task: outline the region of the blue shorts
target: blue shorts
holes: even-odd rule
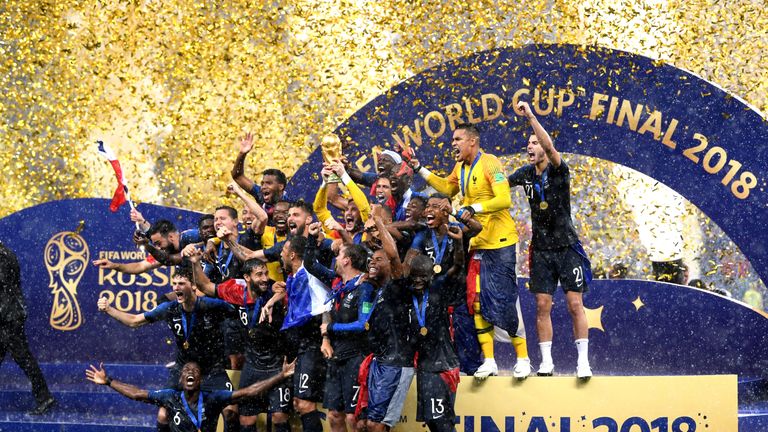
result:
[[[406,397],[414,375],[414,367],[406,367],[382,365],[375,359],[371,362],[368,379],[368,420],[392,427],[398,422],[405,402]]]
[[[270,413],[279,412],[288,413],[292,411],[292,381],[287,378],[278,384],[267,390],[263,393],[255,397],[242,399],[238,404],[240,416],[255,416],[261,413]],[[282,370],[278,369],[267,371],[255,369],[248,363],[246,363],[241,374],[239,388],[243,388],[260,381],[273,377]]]
[[[475,275],[472,269],[479,267],[480,289],[478,294],[481,315],[489,322],[503,329],[512,334],[517,330],[519,319],[515,305],[518,298],[518,292],[516,272],[516,245],[490,250],[474,250],[470,259],[480,261],[478,266],[470,265],[470,270],[467,277],[468,284],[471,288],[470,279],[474,279]]]
[[[360,366],[364,358],[361,353],[353,357],[341,360],[328,360],[323,406],[329,410],[351,414],[355,413],[358,400],[360,387],[358,383],[358,377]]]
[[[584,263],[581,255],[570,246],[548,250],[530,249],[530,286],[531,292],[553,295],[559,282],[564,292],[575,292],[584,293],[588,291]]]
[[[299,399],[314,402],[321,402],[323,398],[324,383],[326,374],[326,360],[323,356],[319,348],[313,348],[298,354],[297,361],[293,378],[293,396]]]
[[[426,422],[443,418],[452,419],[456,418],[454,408],[456,393],[449,383],[450,379],[449,375],[451,371],[435,372],[418,370],[417,375],[417,421]],[[458,370],[454,372],[458,375]]]

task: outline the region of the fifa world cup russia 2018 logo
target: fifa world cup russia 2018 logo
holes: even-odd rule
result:
[[[78,233],[66,231],[55,234],[46,245],[44,253],[45,264],[49,275],[49,284],[54,298],[49,322],[52,327],[58,330],[69,331],[77,329],[82,323],[82,316],[77,297],[77,287],[86,269],[89,257],[89,248],[84,239]]]

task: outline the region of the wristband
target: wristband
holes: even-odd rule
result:
[[[106,382],[105,386],[106,385],[109,387],[111,387],[112,379],[111,377],[106,377]]]
[[[432,173],[430,171],[422,166],[419,166],[417,173],[425,179]]]
[[[348,173],[345,171],[340,178],[343,184],[346,185],[351,182],[352,182],[352,180]]]

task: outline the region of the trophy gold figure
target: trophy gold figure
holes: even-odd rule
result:
[[[77,287],[86,269],[89,257],[89,248],[84,239],[78,233],[66,231],[55,234],[46,245],[44,253],[44,260],[49,276],[49,286],[54,297],[49,321],[51,326],[57,330],[70,331],[77,329],[82,323],[82,317],[80,307],[77,298]]]
[[[321,149],[324,161],[328,163],[336,162],[342,160],[342,145],[340,140],[336,134],[329,134],[324,136],[321,142]],[[342,181],[337,175],[333,174],[328,177],[327,183],[338,183]]]

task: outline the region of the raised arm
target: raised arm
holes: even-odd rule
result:
[[[257,259],[265,262],[266,260],[263,250],[253,251],[243,246],[238,243],[236,234],[231,232],[223,226],[216,235],[226,243],[232,253],[234,253],[235,257],[243,263],[249,259]]]
[[[327,268],[319,263],[317,256],[318,254],[318,236],[322,235],[322,227],[320,222],[314,222],[308,226],[308,234],[309,234],[303,262],[305,268],[307,272],[319,279],[324,284],[330,287],[337,274],[332,270]]]
[[[321,172],[323,180],[315,196],[313,203],[313,209],[319,221],[324,224],[333,217],[327,207],[328,201],[328,190],[330,186],[325,181],[327,177],[330,173],[330,169],[328,167],[324,167]]]
[[[402,263],[400,261],[399,254],[395,240],[387,229],[382,219],[378,213],[377,213],[372,216],[378,230],[383,249],[390,261],[392,277],[394,279],[402,277],[404,271]]]
[[[125,383],[109,378],[106,372],[103,368],[103,363],[100,363],[98,368],[93,365],[90,365],[90,369],[86,369],[86,379],[98,385],[106,385],[124,396],[134,400],[144,402],[148,401],[148,391],[139,388],[130,384]]]
[[[370,215],[371,209],[366,195],[354,181],[344,168],[344,166],[339,162],[330,165],[331,170],[341,178],[342,182],[347,188],[352,199],[359,211],[363,222],[367,221]]]
[[[536,117],[533,113],[528,103],[520,101],[515,109],[517,114],[526,117],[533,129],[539,144],[544,151],[550,163],[559,168],[561,161],[560,153],[554,147],[552,139],[548,133],[538,121]]]
[[[227,186],[227,192],[232,193],[239,197],[245,204],[248,209],[255,215],[257,223],[255,227],[252,224],[251,228],[255,234],[262,234],[268,221],[268,215],[261,205],[249,194],[244,191],[235,181]]]
[[[106,259],[100,259],[92,261],[92,264],[98,267],[108,269],[114,269],[120,272],[128,274],[139,274],[144,273],[161,266],[161,263],[157,262],[150,262],[146,260],[128,263],[116,263]]]
[[[427,182],[431,186],[438,192],[448,196],[452,197],[458,193],[460,189],[456,172],[456,168],[450,173],[448,177],[441,177],[433,173],[421,165],[419,161],[415,158],[415,154],[412,148],[401,150],[401,156],[408,162],[409,166]]]
[[[107,314],[124,325],[133,328],[139,327],[148,323],[149,322],[146,318],[144,313],[138,314],[133,314],[117,310],[110,305],[106,297],[100,297],[97,303],[98,310]]]
[[[463,242],[463,231],[456,225],[448,227],[447,235],[449,235],[454,241],[454,249],[453,264],[446,274],[449,277],[457,277],[464,268],[465,264],[465,260]]]
[[[250,192],[255,184],[252,179],[245,176],[244,171],[244,165],[246,157],[253,147],[253,136],[249,131],[241,140],[239,147],[239,152],[231,172],[232,179],[242,188]]]
[[[203,270],[200,261],[202,258],[202,252],[193,245],[188,245],[182,252],[183,255],[188,258],[192,265],[194,282],[197,288],[207,296],[212,297],[216,297],[216,293],[215,284],[211,282]]]

